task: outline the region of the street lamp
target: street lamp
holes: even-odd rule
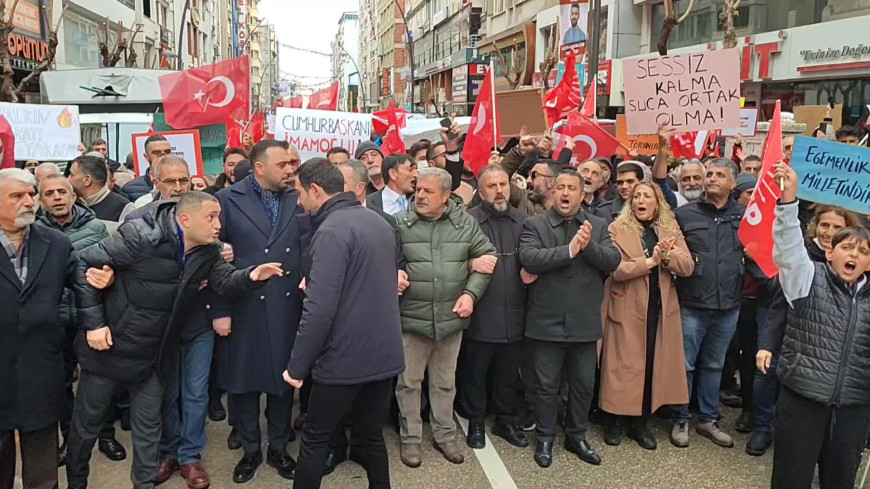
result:
[[[355,69],[357,70],[355,74],[357,75],[358,81],[358,88],[359,96],[362,106],[365,107],[365,100],[364,91],[360,74],[361,72],[355,60],[349,53],[342,44],[337,44],[337,46],[350,60],[353,64]],[[348,74],[348,81],[350,77],[355,73]]]

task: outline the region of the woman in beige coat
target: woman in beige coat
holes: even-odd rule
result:
[[[680,311],[673,276],[689,276],[693,273],[694,264],[676,220],[658,185],[648,182],[642,182],[637,185],[617,218],[609,227],[611,239],[622,255],[622,262],[606,283],[602,315],[604,332],[601,350],[600,408],[612,415],[605,429],[605,443],[618,446],[628,423],[628,436],[645,449],[654,450],[658,444],[647,426],[648,416],[662,405],[683,404],[688,402]]]

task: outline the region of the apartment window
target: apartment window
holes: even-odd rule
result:
[[[200,34],[198,28],[188,21],[187,26],[188,54],[194,57],[199,57],[199,47],[200,49],[199,40]]]
[[[64,40],[66,52],[65,60],[69,64],[84,68],[95,68],[100,66],[99,43],[96,23],[67,10],[64,16]]]
[[[488,0],[487,5],[489,14],[492,15],[498,14],[504,12],[505,8],[505,0]]]
[[[151,18],[151,0],[143,0],[143,15],[148,18]]]

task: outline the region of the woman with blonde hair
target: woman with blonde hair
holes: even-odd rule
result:
[[[673,276],[690,276],[694,269],[694,264],[674,215],[657,184],[642,181],[636,185],[618,217],[609,227],[611,239],[622,255],[622,262],[605,284],[605,297],[602,311],[604,334],[601,346],[600,408],[612,415],[605,429],[605,443],[618,446],[624,433],[625,417],[629,422],[627,435],[645,449],[654,450],[658,444],[647,426],[649,415],[661,406],[688,403],[688,396],[681,321]]]

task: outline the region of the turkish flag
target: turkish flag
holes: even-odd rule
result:
[[[572,49],[565,62],[565,71],[558,85],[547,93],[544,100],[544,110],[548,120],[548,126],[552,127],[557,122],[567,116],[569,112],[578,108],[582,101],[582,88],[580,84],[579,76],[576,70],[575,54]]]
[[[493,71],[491,67],[487,71],[479,92],[469,125],[469,130],[467,134],[462,156],[466,165],[477,175],[481,169],[488,165],[490,154],[501,139],[500,126],[498,119],[498,111],[495,101],[495,97]]]
[[[249,123],[248,131],[249,131],[255,144],[264,139],[266,134],[265,123],[265,113],[264,109],[259,111],[255,112]]]
[[[312,109],[333,111],[337,111],[339,84],[338,80],[330,86],[312,94],[309,99],[308,109]]]
[[[303,108],[304,103],[302,95],[297,95],[291,97],[282,99],[280,104],[276,103],[276,107],[295,108]]]
[[[588,89],[587,94],[582,106],[580,113],[587,118],[592,119],[596,117],[597,109],[596,102],[597,104],[597,77],[592,77],[592,81]]]
[[[406,152],[406,148],[400,133],[400,129],[405,127],[407,112],[403,110],[397,110],[395,106],[391,105],[385,110],[374,113],[373,122],[376,132],[383,134],[381,149],[384,156]]]
[[[710,131],[706,130],[700,131],[691,131],[679,134],[671,138],[672,151],[675,158],[682,159],[698,159],[705,155],[707,145]]]
[[[224,123],[227,119],[248,120],[250,112],[250,79],[249,58],[239,57],[217,63],[176,73],[160,76],[158,80],[161,90],[166,123],[176,129],[182,129],[219,123]]]
[[[575,111],[570,113],[567,120],[555,129],[553,133],[555,143],[554,155],[558,156],[566,144],[568,138],[572,138],[575,142],[572,159],[572,163],[580,163],[596,157],[603,157],[610,158],[622,144],[605,130],[586,117]]]
[[[738,236],[752,259],[756,262],[768,278],[773,277],[779,272],[773,260],[773,229],[776,201],[781,198],[781,191],[773,176],[773,167],[775,163],[784,159],[782,148],[782,130],[780,101],[777,100],[772,118],[770,122],[770,130],[765,141],[762,154],[762,163],[759,173],[759,178],[752,197],[749,202],[738,232]]]
[[[14,155],[15,139],[14,133],[12,128],[5,116],[0,115],[0,142],[3,155],[0,164],[0,169],[15,168],[15,159]]]

